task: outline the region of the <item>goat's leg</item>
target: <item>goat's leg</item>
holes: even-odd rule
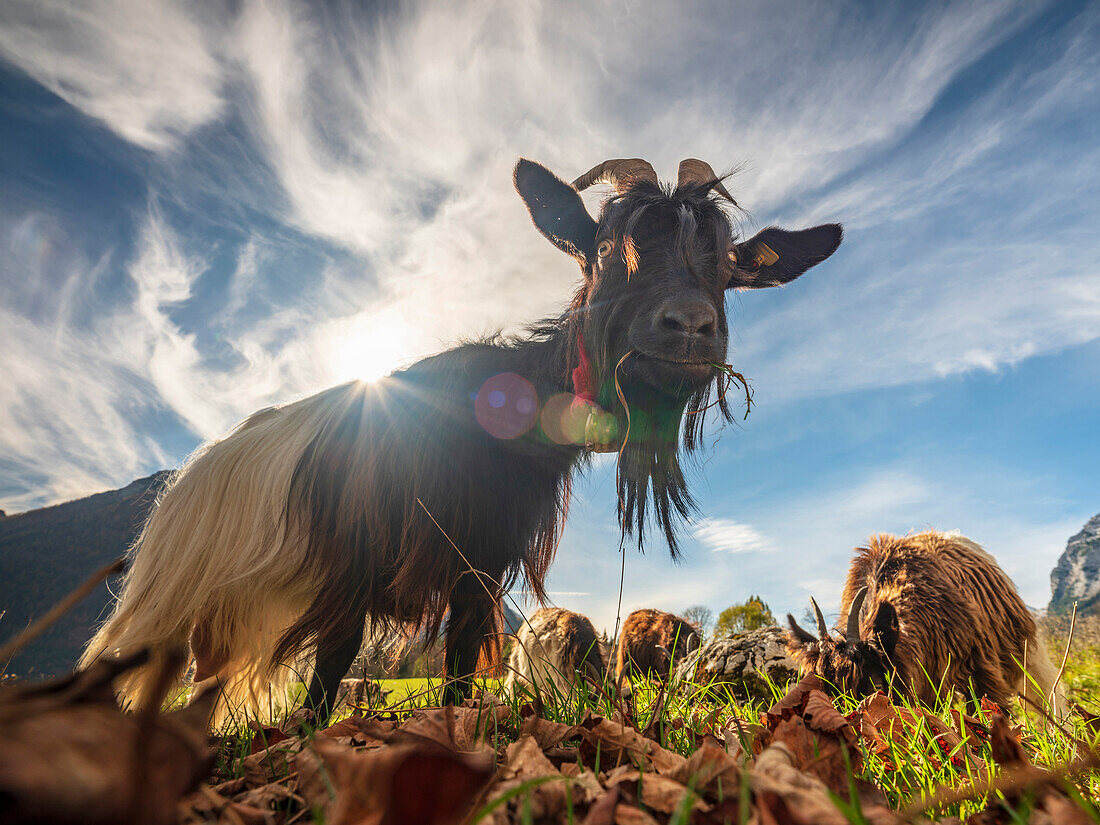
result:
[[[309,690],[305,702],[305,707],[314,712],[318,725],[325,724],[335,709],[336,697],[341,680],[349,670],[362,644],[365,626],[361,624],[356,627],[328,638],[319,639],[317,660]]]
[[[472,689],[472,677],[478,666],[478,654],[484,642],[489,650],[499,641],[495,638],[497,601],[492,593],[499,589],[498,578],[483,574],[479,575],[469,572],[460,577],[450,597],[450,615],[447,626],[445,648],[446,678],[451,681],[445,692],[445,700],[448,704],[457,703],[470,696]]]

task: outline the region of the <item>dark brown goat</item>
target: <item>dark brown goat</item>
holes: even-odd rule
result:
[[[700,646],[700,634],[696,627],[676,615],[652,609],[642,609],[632,612],[624,621],[616,650],[616,680],[621,683],[633,672],[666,680],[675,666],[685,657]]]
[[[679,460],[681,421],[685,451],[697,448],[704,417],[704,410],[727,351],[726,291],[786,284],[833,253],[842,239],[838,224],[791,232],[772,227],[739,242],[723,204],[733,200],[707,163],[685,160],[675,186],[661,186],[650,164],[634,159],[606,161],[569,185],[538,164],[521,159],[513,180],[539,232],[578,262],[584,278],[565,311],[521,336],[471,342],[422,360],[373,384],[347,383],[294,403],[257,412],[226,437],[199,450],[162,496],[133,550],[132,564],[114,613],[86,649],[83,663],[148,647],[156,658],[190,640],[198,679],[217,678],[229,703],[245,709],[267,708],[271,692],[316,657],[307,703],[317,710],[331,709],[334,691],[359,648],[366,616],[377,627],[412,621],[437,636],[447,608],[446,672],[456,678],[452,698],[468,694],[479,656],[493,658],[498,595],[520,577],[540,600],[564,519],[572,472],[591,449],[619,449],[620,528],[641,542],[651,520],[676,554],[675,526],[693,507]],[[159,665],[155,662],[119,685],[127,705],[150,697]],[[599,182],[616,187],[595,221],[587,212],[578,191]],[[724,395],[717,409],[729,417]]]
[[[532,684],[545,692],[551,685],[561,696],[568,696],[575,687],[578,675],[600,683],[606,671],[606,651],[590,620],[583,615],[558,607],[537,609],[521,626],[516,635],[516,641],[509,659],[505,690],[511,695],[521,683]]]
[[[880,689],[910,694],[927,705],[934,703],[940,685],[972,698],[986,696],[1004,707],[1025,685],[1022,663],[1040,690],[1031,689],[1032,699],[1045,699],[1056,676],[1031,615],[1009,578],[985,550],[961,535],[930,531],[904,537],[882,534],[873,537],[866,548],[859,548],[851,565],[842,598],[841,615],[847,617],[845,633],[831,636],[816,602],[811,601],[817,618],[818,638],[807,632],[788,614],[791,631],[789,650],[806,671],[813,671],[842,690],[865,696]]]

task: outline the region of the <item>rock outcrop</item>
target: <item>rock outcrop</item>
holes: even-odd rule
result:
[[[735,695],[742,699],[755,698],[769,698],[773,695],[767,683],[768,679],[782,690],[790,679],[798,674],[798,664],[788,657],[786,649],[786,630],[776,626],[770,626],[736,635],[710,640],[693,656],[677,669],[677,676],[682,679],[689,678],[697,684],[718,683],[729,686]]]
[[[1074,601],[1078,601],[1078,612],[1083,613],[1100,611],[1100,513],[1089,520],[1081,531],[1068,540],[1066,549],[1051,574],[1052,598],[1049,607],[1051,612],[1068,612]]]

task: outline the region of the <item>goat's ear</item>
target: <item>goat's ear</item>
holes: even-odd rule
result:
[[[526,159],[520,159],[514,170],[514,185],[527,207],[536,228],[555,245],[578,260],[583,268],[594,254],[597,224],[588,213],[578,192],[569,184],[561,180],[543,166]]]
[[[878,606],[873,623],[872,638],[877,641],[880,648],[889,658],[893,657],[900,634],[899,620],[896,610],[893,605],[888,602],[883,602]]]
[[[727,287],[749,289],[778,286],[788,283],[833,254],[841,242],[843,231],[839,224],[829,224],[798,231],[789,231],[774,227],[768,227],[749,240],[735,245],[734,273]]]

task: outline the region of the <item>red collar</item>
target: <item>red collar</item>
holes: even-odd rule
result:
[[[596,404],[596,382],[592,371],[591,362],[586,349],[583,333],[578,331],[576,339],[578,352],[579,365],[572,370],[572,378],[574,393],[577,397],[592,404]]]
[[[593,452],[618,452],[621,448],[621,443],[617,436],[618,425],[614,416],[600,408],[597,402],[598,384],[585,345],[583,333],[577,332],[578,366],[573,369],[571,374],[575,396],[571,405],[576,414],[585,416],[584,436],[586,449]]]

